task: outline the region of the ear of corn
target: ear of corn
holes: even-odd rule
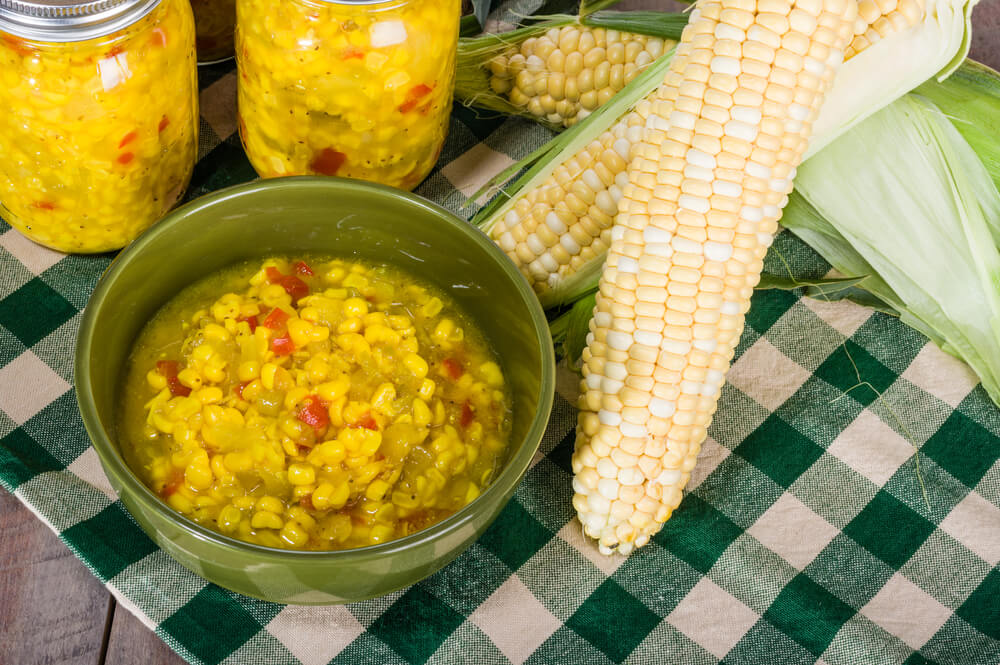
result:
[[[579,18],[568,16],[551,17],[531,26],[502,34],[460,40],[455,97],[467,105],[528,117],[558,130],[571,126],[606,102],[672,46],[687,20],[685,15],[649,11],[638,16],[632,13],[602,11]]]
[[[610,173],[611,186],[585,175],[599,144],[605,153],[614,145],[622,156],[630,153],[628,144],[640,133],[636,126],[644,122],[644,107],[637,102],[654,90],[658,82],[648,77],[641,82],[647,87],[629,86],[628,93],[613,98],[617,111],[626,100],[632,110],[623,112],[615,125],[607,115],[584,120],[580,135],[591,140],[574,142],[577,152],[568,151],[569,143],[554,145],[531,170],[532,178],[521,178],[505,189],[497,205],[487,207],[475,218],[516,263],[534,287],[545,307],[565,304],[595,288],[611,230],[605,224],[595,223],[585,208],[564,205],[570,193],[592,192],[591,196],[621,193],[618,179],[624,176],[624,161],[618,163],[621,169]],[[844,64],[816,125],[809,153],[814,152],[813,145],[823,145],[848,129],[855,121],[892,100],[878,86],[893,88],[898,77],[917,83],[921,78],[949,67],[954,51],[965,49],[965,24],[954,19],[963,16],[969,0],[904,0],[905,5],[886,6],[887,13],[874,18],[886,36]],[[888,48],[910,53],[911,63],[884,67],[878,59]],[[920,57],[912,57],[911,42],[925,47],[930,35],[941,42]],[[561,224],[553,224],[555,237],[542,227],[553,210],[560,210]],[[925,1],[930,20],[917,15]],[[886,27],[898,26],[898,32],[890,37]],[[842,72],[849,67],[850,75],[846,81]],[[561,178],[550,177],[558,171]]]
[[[626,552],[645,544],[677,506],[709,424],[768,247],[810,136],[811,126],[852,35],[858,5],[852,0],[703,0],[696,5],[633,158],[598,293],[584,364],[576,447],[573,458],[575,506],[586,533],[597,540],[603,553]]]

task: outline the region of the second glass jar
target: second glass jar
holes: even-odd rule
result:
[[[236,53],[239,73],[238,96],[241,138],[251,163],[262,177],[315,174],[333,175],[374,181],[409,190],[421,182],[435,165],[447,133],[454,82],[456,52],[460,14],[460,0],[391,0],[382,2],[306,0],[237,0]]]

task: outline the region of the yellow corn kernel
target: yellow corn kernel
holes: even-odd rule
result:
[[[222,344],[230,342],[232,339],[232,335],[223,327],[216,323],[210,323],[204,327],[203,331],[204,337],[206,341],[222,343]]]
[[[295,547],[300,547],[304,545],[308,542],[309,538],[308,532],[304,528],[293,521],[289,521],[281,528],[280,535],[281,539],[287,543]]]
[[[165,417],[160,413],[152,413],[150,417],[150,424],[154,426],[159,431],[166,434],[170,434],[174,428],[174,423]]]
[[[206,362],[215,356],[215,351],[211,345],[202,343],[194,348],[191,353],[191,359],[193,363],[200,364]]]
[[[220,388],[213,386],[205,387],[199,390],[196,394],[199,401],[203,404],[214,404],[222,400],[223,396],[222,390]]]
[[[287,327],[289,335],[296,347],[301,347],[307,345],[312,339],[312,334],[314,327],[311,323],[298,318],[294,318],[288,321]]]
[[[412,321],[407,315],[400,315],[387,315],[387,323],[395,330],[401,331],[411,327]]]
[[[432,399],[435,392],[436,386],[435,382],[431,379],[425,378],[421,383],[418,393],[421,398],[426,401],[430,401]]]
[[[221,509],[217,518],[216,522],[220,530],[224,533],[232,533],[236,531],[242,518],[242,512],[234,505],[230,504]]]
[[[346,459],[347,455],[343,441],[331,440],[314,447],[307,458],[310,463],[320,466],[336,466]]]
[[[261,367],[260,376],[261,382],[264,388],[268,390],[273,390],[275,386],[275,378],[277,371],[279,368],[276,364],[268,362]]]
[[[412,414],[413,424],[419,427],[426,427],[431,423],[432,414],[426,402],[419,398],[413,400],[412,407]]]
[[[350,388],[350,377],[343,375],[336,379],[323,383],[316,387],[316,393],[323,400],[331,403],[345,395]]]
[[[366,341],[372,345],[380,343],[390,345],[397,345],[401,340],[401,334],[386,326],[378,324],[370,326],[365,328],[364,336]]]
[[[210,462],[210,467],[214,476],[221,482],[230,482],[233,478],[232,473],[225,467],[223,455],[212,455]]]
[[[339,428],[344,426],[343,411],[344,406],[347,400],[346,396],[343,396],[329,403],[328,412],[332,426]]]
[[[185,482],[194,489],[199,490],[203,490],[209,488],[213,484],[214,478],[206,457],[199,457],[189,463],[185,470]]]
[[[503,376],[499,366],[494,362],[490,361],[485,363],[480,366],[479,371],[482,378],[487,384],[493,387],[501,387],[504,383]]]
[[[434,417],[432,422],[434,426],[439,426],[445,423],[447,413],[441,400],[434,400],[433,406],[434,412]]]
[[[255,504],[255,499],[251,496],[240,496],[235,498],[234,497],[232,504],[242,511],[245,510],[251,510]]]
[[[343,307],[344,314],[349,317],[364,317],[369,311],[368,303],[364,299],[355,297],[354,298],[350,298],[345,301]],[[347,284],[345,281],[345,286],[351,286],[353,285]]]
[[[225,361],[209,364],[203,367],[202,372],[205,379],[211,382],[216,383],[223,382],[226,378],[226,374],[224,370],[225,365]]]
[[[348,500],[350,495],[350,489],[346,483],[342,483],[335,486],[329,483],[321,483],[314,492],[312,497],[313,505],[318,509],[332,509],[336,510],[342,508]]]
[[[276,497],[268,495],[258,498],[255,505],[256,510],[269,512],[279,514],[284,512],[284,505],[282,501]]]
[[[166,499],[169,506],[178,512],[185,514],[189,514],[193,508],[193,502],[179,491],[172,494]]]
[[[415,493],[399,490],[397,490],[392,493],[391,500],[393,504],[400,508],[409,509],[414,509],[420,506]]]
[[[255,529],[281,529],[284,523],[280,516],[272,512],[264,511],[258,511],[253,514],[251,521],[251,526]]]
[[[372,395],[370,402],[374,409],[381,412],[386,412],[396,397],[396,390],[394,384],[386,382],[378,386]]]
[[[365,497],[372,501],[381,501],[390,488],[390,484],[384,481],[385,480],[376,479],[369,484],[365,491]]]
[[[198,372],[191,368],[186,368],[179,371],[177,377],[181,384],[193,390],[197,390],[201,388],[203,384],[203,378]]]
[[[431,318],[437,316],[441,311],[443,307],[442,301],[436,297],[432,297],[421,307],[420,312],[424,317]]]
[[[260,394],[263,389],[262,382],[258,379],[254,379],[242,389],[242,398],[248,402],[253,402]]]
[[[405,338],[398,346],[398,351],[401,353],[417,353],[419,350],[419,343],[416,337],[410,336]]]
[[[286,511],[287,517],[291,520],[293,520],[302,526],[307,528],[311,528],[315,526],[316,520],[310,515],[306,509],[301,506],[293,506]]]
[[[257,361],[252,360],[241,362],[237,369],[237,375],[240,381],[243,382],[251,381],[260,377],[261,373],[261,364]]]
[[[418,379],[422,379],[426,377],[428,370],[428,364],[424,358],[415,353],[409,353],[403,358],[402,363],[405,368]]]
[[[295,485],[292,489],[292,501],[298,501],[307,496],[311,495],[315,489],[315,484],[311,484],[307,485]]]
[[[310,391],[308,388],[297,386],[288,391],[285,395],[283,403],[285,410],[293,411],[299,406],[302,401],[310,395]]]
[[[436,344],[442,346],[450,347],[450,342],[451,338],[454,334],[455,328],[455,324],[451,319],[445,318],[440,321],[435,327],[432,336]]]
[[[281,443],[282,450],[284,451],[286,455],[290,457],[294,457],[298,455],[298,445],[291,439],[286,437]]]
[[[210,404],[203,407],[201,410],[203,422],[207,425],[215,425],[221,423],[224,417],[224,411],[222,407],[214,404]]]
[[[395,531],[393,527],[385,524],[377,524],[371,528],[368,538],[370,543],[375,544],[385,542],[393,538]]]
[[[287,473],[289,482],[294,485],[306,485],[314,483],[316,479],[315,468],[312,464],[297,463],[289,465]]]
[[[320,384],[328,377],[331,368],[329,364],[322,353],[312,357],[304,364],[303,368],[308,378],[309,383],[314,384]]]
[[[465,504],[471,503],[474,499],[478,497],[480,493],[479,487],[474,483],[470,482],[467,489],[465,497]]]
[[[160,391],[166,388],[167,384],[167,378],[158,371],[154,369],[149,371],[146,376],[148,385],[155,390]]]

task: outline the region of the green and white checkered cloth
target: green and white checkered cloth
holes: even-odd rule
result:
[[[148,539],[117,501],[83,429],[73,392],[72,355],[81,311],[110,256],[65,256],[36,246],[2,224],[0,241],[0,482],[48,524],[124,605],[193,664],[458,663],[665,663],[994,664],[1000,659],[1000,415],[968,370],[896,320],[849,303],[824,303],[783,291],[758,292],[710,433],[681,507],[654,541],[628,558],[603,556],[583,536],[570,504],[575,378],[565,371],[542,451],[501,517],[473,547],[433,577],[387,597],[345,606],[308,608],[265,603],[220,589],[182,568]],[[485,120],[459,107],[440,166],[418,192],[457,212],[484,180],[546,139],[546,132],[526,122]],[[189,197],[255,177],[234,133],[235,77],[231,63],[201,69],[202,146]],[[785,232],[774,249],[801,276],[823,275],[830,266]]]

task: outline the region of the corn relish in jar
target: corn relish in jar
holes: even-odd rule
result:
[[[99,252],[122,248],[181,199],[196,160],[198,112],[193,18],[188,0],[0,0],[0,155],[0,216],[35,242],[66,252]]]
[[[455,62],[460,14],[460,0],[283,0],[238,0],[236,42],[240,134],[252,165],[262,177],[311,174],[332,175],[370,180],[409,190],[421,182],[435,165],[447,133],[455,73]]]
[[[172,508],[204,526],[242,540],[273,547],[316,550],[343,549],[381,543],[413,533],[444,518],[473,501],[492,480],[505,460],[510,434],[510,404],[500,363],[475,325],[446,294],[392,267],[318,256],[310,259],[274,259],[235,266],[183,290],[146,325],[133,348],[124,384],[120,438],[126,460],[139,477]]]
[[[233,56],[236,6],[236,0],[190,0],[195,19],[197,59],[199,64],[212,64]]]

